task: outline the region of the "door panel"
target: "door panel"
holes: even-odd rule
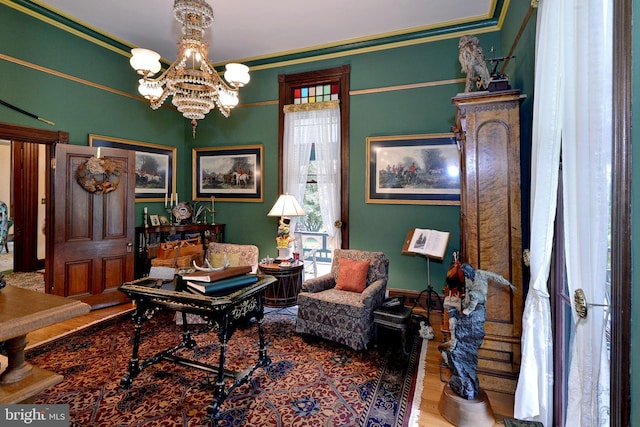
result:
[[[122,282],[133,280],[133,266],[134,260],[132,246],[134,234],[135,173],[135,153],[131,151],[101,148],[102,157],[116,162],[120,171],[120,181],[116,190],[105,194],[90,193],[77,182],[75,174],[79,167],[97,152],[97,148],[68,145],[56,147],[56,159],[55,180],[56,196],[54,200],[55,208],[53,281],[52,293],[81,300],[91,305],[95,309],[127,301],[126,296],[117,290]]]
[[[12,157],[13,179],[20,191],[13,191],[11,199],[11,211],[14,218],[14,272],[28,272],[35,271],[44,267],[44,261],[38,259],[38,230],[39,183],[38,179],[39,143],[12,141]],[[45,174],[47,170],[47,159],[42,159],[45,163]]]

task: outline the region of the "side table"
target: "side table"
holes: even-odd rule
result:
[[[405,355],[409,354],[407,347],[407,333],[411,327],[411,317],[412,309],[409,307],[402,307],[402,309],[394,310],[393,311],[389,310],[378,309],[374,311],[374,324],[376,325],[375,334],[376,345],[378,341],[378,328],[383,327],[393,331],[397,331],[400,333],[401,337],[402,348]]]
[[[297,304],[297,296],[302,286],[303,274],[303,264],[282,267],[278,264],[273,263],[271,264],[259,264],[259,269],[262,273],[276,277],[276,282],[272,284],[266,289],[264,305],[270,307],[290,307]]]
[[[0,404],[12,404],[28,402],[37,394],[63,380],[63,376],[30,364],[25,359],[25,349],[27,342],[27,333],[90,312],[90,306],[77,300],[49,294],[45,294],[12,286],[6,286],[0,293],[0,342],[4,342],[4,347],[7,353],[7,364],[2,366],[4,370],[0,376]]]

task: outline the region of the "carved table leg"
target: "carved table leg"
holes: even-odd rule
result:
[[[7,368],[0,378],[0,384],[9,384],[17,382],[25,378],[31,373],[33,366],[25,361],[24,350],[28,341],[25,334],[8,340],[5,342],[4,347],[7,353],[8,364]]]
[[[258,322],[259,342],[259,363],[263,366],[269,366],[271,363],[271,359],[267,353],[266,343],[264,335],[263,322],[263,318],[261,315]]]
[[[139,303],[134,316],[135,327],[133,344],[132,357],[129,363],[128,371],[121,380],[120,387],[125,388],[129,388],[132,384],[133,380],[140,372],[140,365],[138,355],[141,334],[141,330],[144,319],[144,310],[141,303]]]
[[[225,374],[224,369],[226,358],[226,353],[229,335],[228,337],[229,321],[228,316],[226,316],[220,323],[218,332],[220,345],[219,363],[217,375],[217,379],[213,395],[212,403],[208,410],[208,413],[215,427],[219,418],[221,405],[227,396],[227,392],[225,390]]]

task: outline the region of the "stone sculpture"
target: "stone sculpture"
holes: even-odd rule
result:
[[[462,302],[462,312],[453,307],[448,309],[451,336],[449,341],[442,343],[438,347],[450,369],[451,373],[449,385],[455,393],[468,400],[476,399],[480,391],[479,381],[477,376],[478,350],[484,339],[484,324],[486,316],[486,309],[485,305],[489,279],[508,286],[514,291],[518,289],[503,277],[491,272],[474,269],[469,263],[464,263],[461,267],[465,276],[465,296]]]

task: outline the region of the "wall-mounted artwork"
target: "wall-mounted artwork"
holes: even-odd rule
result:
[[[427,204],[460,205],[460,154],[453,134],[445,134],[434,134],[376,137],[369,137],[366,142],[367,156],[367,171],[366,176],[367,188],[366,203],[404,204]]]
[[[216,201],[263,202],[263,145],[249,145],[247,146],[236,146],[199,148],[193,149],[193,200],[208,200],[214,197]]]
[[[136,202],[164,202],[166,195],[173,194],[176,190],[175,174],[176,166],[176,148],[149,143],[96,135],[91,134],[89,138],[89,145],[95,147],[102,147],[132,150],[136,152],[136,175],[135,194]]]

